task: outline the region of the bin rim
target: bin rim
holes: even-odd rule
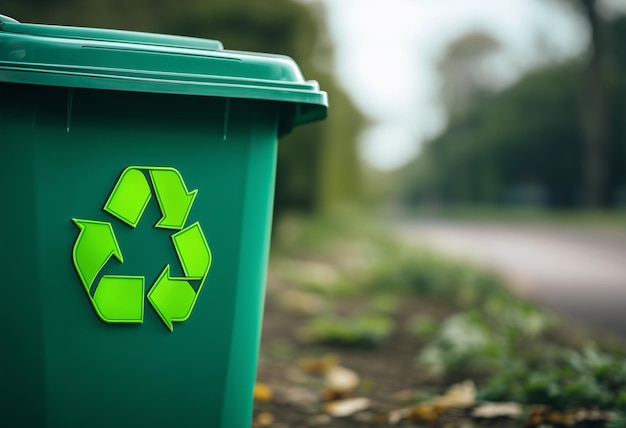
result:
[[[326,118],[328,103],[327,93],[321,91],[317,82],[305,80],[296,62],[287,56],[262,53],[226,50],[220,41],[199,38],[119,30],[22,23],[0,14],[0,82],[78,88],[251,99],[281,102],[290,112],[292,126]]]

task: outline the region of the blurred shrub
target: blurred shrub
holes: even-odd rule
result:
[[[468,311],[454,316],[445,321],[432,340],[423,348],[418,357],[418,362],[432,374],[437,376],[446,375],[454,375],[459,372],[476,374],[501,368],[501,364],[509,349],[503,341],[506,340],[494,330],[477,311]]]
[[[486,307],[469,310],[451,316],[426,337],[430,339],[417,357],[417,362],[434,376],[474,376],[487,375],[509,370],[517,357],[523,358],[532,347],[528,347],[529,342],[542,341],[541,335],[555,326],[555,321],[540,310],[518,299],[509,298],[504,305],[494,312],[492,304]]]

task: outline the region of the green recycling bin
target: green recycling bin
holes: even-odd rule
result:
[[[0,427],[94,428],[151,427],[250,427],[261,323],[273,196],[277,139],[294,126],[325,118],[328,99],[315,82],[305,81],[293,60],[283,56],[227,51],[218,41],[135,32],[27,24],[0,15],[0,138],[2,151],[0,220],[3,226],[0,295]]]

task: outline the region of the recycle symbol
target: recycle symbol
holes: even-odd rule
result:
[[[162,216],[155,226],[157,228],[177,230],[170,236],[185,277],[171,277],[169,263],[165,266],[148,293],[147,299],[168,328],[173,332],[173,323],[188,320],[207,276],[212,260],[211,252],[198,221],[184,227],[198,190],[188,191],[180,173],[172,167],[130,166],[124,169],[103,209],[115,217],[133,228],[137,226],[154,191]],[[144,309],[145,276],[103,275],[92,293],[91,289],[100,272],[112,257],[123,263],[123,255],[110,222],[72,218],[80,231],[73,248],[73,263],[80,279],[98,316],[106,323],[143,323]],[[200,281],[196,291],[191,285],[191,281]]]

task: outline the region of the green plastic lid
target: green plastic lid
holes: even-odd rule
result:
[[[20,23],[0,14],[0,82],[97,89],[179,94],[269,100],[290,103],[294,108],[293,126],[325,118],[328,104],[327,95],[315,81],[305,81],[296,63],[286,56],[224,50],[220,41],[196,38],[126,31]]]

